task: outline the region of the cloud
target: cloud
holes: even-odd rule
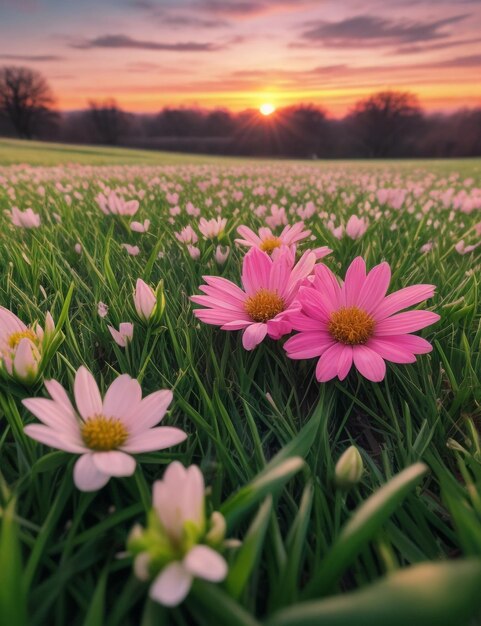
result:
[[[211,43],[199,42],[191,42],[161,43],[152,41],[135,39],[127,35],[119,34],[107,34],[95,38],[76,41],[72,41],[69,45],[73,48],[82,49],[103,48],[122,49],[134,49],[164,51],[189,52],[206,52],[218,50],[226,46]]]
[[[464,14],[433,21],[418,22],[403,20],[392,20],[370,15],[361,15],[349,18],[336,22],[319,21],[312,25],[306,30],[301,35],[305,43],[318,44],[334,48],[373,47],[391,45],[400,45],[444,39],[450,35],[444,29],[465,19],[468,15]]]
[[[481,38],[472,38],[470,39],[460,39],[448,41],[443,41],[425,45],[421,44],[417,44],[405,46],[401,46],[395,49],[390,53],[391,55],[414,54],[422,53],[437,50],[442,50],[460,46],[464,46],[476,43],[481,43]]]
[[[64,57],[53,55],[28,55],[6,54],[0,54],[0,59],[5,60],[19,61],[30,62],[47,62],[64,60]]]
[[[148,17],[149,21],[153,20],[161,24],[170,26],[176,28],[192,27],[197,28],[204,28],[208,29],[229,26],[229,24],[226,20],[213,17],[205,17],[194,15],[190,5],[186,6],[187,12],[182,13],[182,7],[174,4],[170,7],[165,5],[162,7],[155,3],[148,0],[131,0],[130,5],[131,7],[140,11]]]

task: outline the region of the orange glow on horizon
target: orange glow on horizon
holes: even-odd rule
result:
[[[276,108],[273,104],[269,103],[264,103],[260,105],[259,109],[260,113],[264,116],[269,116],[273,114],[276,110]]]

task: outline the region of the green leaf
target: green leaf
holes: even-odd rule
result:
[[[84,626],[104,626],[105,599],[105,595],[108,572],[107,568],[102,571],[102,572],[99,578],[83,623]]]
[[[226,586],[229,593],[235,600],[239,598],[251,574],[259,560],[261,555],[267,528],[272,509],[272,497],[268,496],[264,501],[252,523],[243,539],[242,545],[237,552],[234,562],[229,568],[229,573],[226,582]]]
[[[324,600],[301,603],[276,613],[267,622],[265,626],[449,626],[467,626],[468,622],[481,607],[481,595],[479,591],[481,576],[481,560],[474,559],[456,562],[425,563],[401,570],[359,591],[344,594]]]
[[[266,472],[265,470],[250,482],[225,501],[220,510],[226,519],[228,528],[240,517],[243,515],[268,494],[274,494],[286,484],[304,465],[304,459],[297,457],[292,457],[280,464],[276,464]]]
[[[20,549],[17,533],[17,528],[14,518],[14,502],[12,499],[3,512],[0,530],[0,624],[7,626],[26,626],[28,622],[26,608],[26,597],[24,583],[22,576],[22,569]]]
[[[196,579],[193,584],[192,591],[189,597],[188,602],[191,607],[195,609],[194,614],[203,616],[210,619],[205,619],[203,623],[231,626],[260,626],[260,623],[252,616],[239,604],[232,599],[221,589],[218,586]]]
[[[355,560],[360,552],[401,504],[410,491],[415,487],[429,469],[424,463],[417,463],[402,471],[368,498],[354,513],[352,517],[345,526],[318,570],[307,586],[305,592],[305,597],[311,597],[325,593],[335,587],[341,575]]]

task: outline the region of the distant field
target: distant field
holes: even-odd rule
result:
[[[91,146],[63,144],[44,142],[7,139],[0,139],[0,165],[28,164],[32,165],[51,166],[73,163],[78,164],[103,165],[128,164],[163,165],[211,163],[216,164],[232,164],[256,161],[264,163],[270,159],[260,159],[184,154],[179,153],[141,150],[103,146]],[[334,161],[312,160],[296,161],[300,163],[316,165],[329,163],[329,167],[341,167],[377,169],[382,168],[396,168],[404,171],[419,168],[447,174],[456,172],[474,175],[481,173],[481,159],[477,159],[415,160],[354,160],[348,161],[344,160]],[[292,161],[270,160],[277,163],[292,162]]]

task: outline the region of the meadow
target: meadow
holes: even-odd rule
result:
[[[132,626],[177,625],[282,626],[481,625],[481,321],[479,295],[481,236],[481,161],[311,162],[217,159],[110,149],[80,148],[2,141],[0,145],[0,424],[0,623],[12,626]],[[392,299],[384,294],[410,288]]]

